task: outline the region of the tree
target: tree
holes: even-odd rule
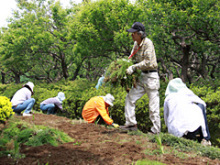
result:
[[[84,75],[91,79],[94,78],[93,74],[99,75],[102,73],[96,73],[96,68],[107,68],[110,63],[117,58],[128,57],[130,53],[133,43],[131,38],[126,31],[139,17],[140,8],[138,8],[133,5],[126,0],[115,1],[109,0],[106,1],[102,0],[97,2],[83,3],[75,8],[74,14],[74,20],[71,25],[71,37],[76,39],[76,44],[74,48],[73,59],[78,62],[76,71],[80,72],[80,68],[85,71]],[[77,72],[72,79],[75,79],[78,74]],[[103,69],[99,71],[103,73]]]
[[[193,79],[195,82],[197,77],[202,77],[205,79],[209,77],[216,77],[212,72],[216,72],[216,65],[219,65],[219,21],[219,2],[216,0],[207,1],[203,0],[189,0],[185,1],[181,0],[158,0],[154,1],[139,1],[140,4],[145,4],[146,8],[145,9],[148,17],[147,22],[152,31],[154,40],[156,44],[157,54],[159,54],[159,59],[163,66],[164,71],[168,73],[168,74],[176,71],[176,75],[180,77],[185,81],[192,82]],[[175,69],[171,69],[172,66]]]
[[[68,22],[70,10],[62,8],[59,2],[54,4],[54,1],[50,1],[49,0],[47,4],[44,0],[31,0],[33,1],[18,0],[19,11],[15,12],[8,30],[10,34],[11,38],[8,38],[8,34],[4,33],[3,36],[5,37],[4,42],[5,44],[1,47],[6,51],[9,46],[13,47],[14,52],[1,52],[4,56],[5,64],[16,76],[16,82],[19,82],[19,77],[29,71],[30,72],[29,77],[37,79],[46,79],[50,81],[58,80],[63,78],[68,79],[68,66],[71,62],[66,60],[68,60],[72,50],[74,43],[72,39],[68,38]],[[15,63],[17,64],[16,69],[13,69]],[[14,44],[15,37],[18,44]],[[26,57],[26,62],[23,58],[22,55]],[[11,40],[13,40],[13,44],[10,44]],[[17,35],[17,36],[11,34],[13,33]],[[19,37],[21,39],[17,41]],[[18,48],[21,51],[17,51]],[[11,62],[13,59],[14,63]],[[32,67],[27,67],[30,65]]]

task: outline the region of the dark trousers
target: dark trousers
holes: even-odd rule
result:
[[[203,136],[201,126],[194,131],[192,132],[188,132],[187,135],[185,135],[182,137],[193,140],[198,140],[196,141],[201,142],[203,138],[207,140],[210,140],[211,137],[210,134],[208,127],[207,119],[205,111],[205,108],[203,104],[197,104],[201,109],[203,113],[204,118],[206,127],[207,137],[205,137]]]

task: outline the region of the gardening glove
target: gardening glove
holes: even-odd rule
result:
[[[132,66],[134,65],[130,66],[126,69],[126,73],[129,75],[131,75],[134,71],[134,66]]]
[[[115,123],[112,123],[112,126],[115,128],[119,128],[119,125]]]

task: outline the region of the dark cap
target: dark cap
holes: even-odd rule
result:
[[[139,22],[135,22],[132,26],[132,28],[128,29],[127,32],[131,32],[132,33],[137,31],[141,31],[145,32],[145,28],[143,24]]]

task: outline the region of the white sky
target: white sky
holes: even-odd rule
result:
[[[2,27],[6,27],[7,25],[7,19],[10,17],[12,17],[13,10],[17,9],[17,5],[16,0],[0,0],[0,28]],[[71,0],[59,0],[60,1],[63,6],[63,7],[67,7],[69,4],[69,3]],[[72,0],[74,3],[80,3],[83,1],[81,0]],[[55,0],[55,1],[59,1],[57,0]]]

